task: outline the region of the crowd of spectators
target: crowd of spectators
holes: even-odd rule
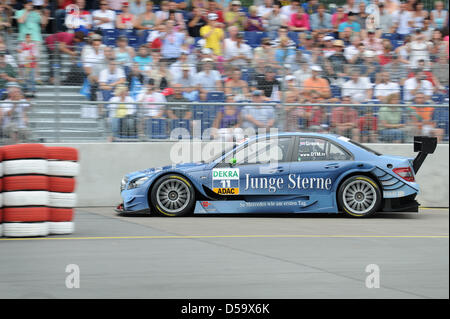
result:
[[[0,90],[5,89],[8,82],[17,82],[19,78],[26,79],[22,85],[27,91],[36,92],[36,81],[40,81],[38,58],[43,49],[47,49],[53,66],[61,59],[61,54],[71,55],[74,69],[64,83],[80,84],[83,93],[92,101],[112,101],[98,109],[108,118],[115,136],[120,135],[121,119],[138,116],[137,126],[142,134],[149,119],[161,119],[190,121],[204,118],[184,102],[253,102],[259,106],[224,106],[208,114],[209,125],[218,129],[217,136],[229,138],[247,127],[260,128],[278,127],[285,130],[335,132],[363,142],[403,142],[414,133],[433,134],[441,140],[449,134],[438,122],[435,108],[414,108],[416,104],[443,103],[448,96],[448,66],[449,60],[448,33],[449,17],[445,2],[436,0],[427,11],[420,0],[354,0],[338,1],[339,6],[331,6],[318,0],[298,1],[254,0],[247,9],[239,0],[179,0],[154,2],[141,0],[57,1],[57,7],[43,1],[25,1],[22,8],[8,5],[9,1],[0,1],[0,33],[16,23],[19,33],[18,60],[16,66],[7,62],[7,56],[15,49],[1,51],[4,35],[0,39]],[[43,40],[42,34],[50,21],[54,32]],[[176,105],[132,104],[135,102],[161,103],[176,102],[181,104]],[[384,105],[379,108],[355,106],[367,103]],[[69,77],[79,73],[78,83]],[[49,81],[54,83],[54,72],[52,68]],[[315,106],[320,103],[345,106]],[[405,104],[399,107],[385,106],[390,104]],[[302,102],[303,106],[285,105]]]

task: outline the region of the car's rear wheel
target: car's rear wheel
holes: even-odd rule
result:
[[[353,176],[344,181],[341,185],[338,191],[338,203],[341,210],[348,215],[354,217],[367,217],[371,216],[377,212],[380,206],[382,199],[382,195],[378,185],[374,180],[369,177],[361,175]]]
[[[160,215],[173,217],[178,216],[185,216],[191,214],[193,211],[195,203],[195,190],[189,181],[183,176],[172,174],[168,174],[157,180],[151,191],[151,202],[155,212]]]

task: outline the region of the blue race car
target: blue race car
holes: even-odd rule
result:
[[[121,195],[124,201],[115,210],[121,213],[150,212],[165,216],[183,216],[191,214],[262,213],[344,213],[354,217],[368,217],[379,211],[389,212],[396,211],[418,212],[419,203],[414,199],[419,192],[419,186],[415,181],[415,176],[427,155],[433,153],[436,147],[437,141],[435,137],[414,137],[414,151],[419,152],[416,158],[382,155],[345,137],[329,134],[297,133],[281,133],[274,135],[258,136],[233,145],[232,149],[207,162],[182,164],[134,172],[126,175],[121,182]]]

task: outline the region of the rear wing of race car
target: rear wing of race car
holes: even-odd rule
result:
[[[435,150],[437,145],[437,138],[435,137],[421,136],[414,136],[414,152],[419,152],[413,162],[413,166],[414,172],[416,175],[421,166],[428,155],[434,153]]]

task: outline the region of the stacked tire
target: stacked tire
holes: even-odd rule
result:
[[[3,151],[1,147],[0,148],[0,237],[4,236],[3,235],[2,224],[3,211],[2,206],[3,208],[2,199],[2,186],[3,168],[2,163],[3,155]]]
[[[49,224],[47,223],[50,214],[48,206],[49,202],[48,181],[47,148],[40,144],[20,144],[18,145],[11,145],[2,147],[2,155],[3,159],[2,164],[3,171],[2,184],[2,201],[3,205],[2,212],[2,220],[3,236],[10,237],[24,237],[47,236],[49,233]]]
[[[49,230],[50,234],[70,234],[74,232],[74,224],[73,220],[74,212],[74,208],[76,204],[75,183],[75,178],[79,172],[78,153],[77,149],[68,147],[47,147],[48,152],[47,156],[48,162],[49,194]]]

